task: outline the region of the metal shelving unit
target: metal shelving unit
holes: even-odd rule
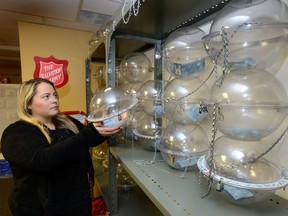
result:
[[[170,168],[164,161],[150,165],[138,165],[135,160],[151,161],[155,154],[140,148],[135,148],[128,144],[118,143],[116,138],[109,140],[109,173],[102,172],[96,175],[101,190],[111,215],[121,216],[140,215],[198,216],[208,215],[235,216],[279,216],[288,215],[288,201],[275,195],[269,200],[254,206],[240,206],[232,204],[219,197],[214,190],[208,197],[202,199],[199,190],[199,186],[198,171],[187,172],[184,177],[180,177],[184,172]],[[157,52],[161,51],[162,45],[169,34],[176,29],[181,27],[194,25],[199,26],[206,23],[214,18],[218,11],[227,4],[231,0],[183,0],[179,1],[171,0],[145,0],[141,6],[139,13],[136,17],[131,17],[128,25],[121,22],[118,24],[109,42],[109,53],[101,46],[99,50],[95,52],[95,58],[101,59],[106,56],[108,75],[108,85],[114,87],[116,80],[115,73],[116,62],[130,52],[143,52],[152,48]],[[127,172],[134,180],[138,186],[130,191],[128,199],[121,197],[117,189],[116,166],[119,161]],[[161,60],[155,58],[155,79],[161,79],[162,73],[162,67]],[[162,160],[161,154],[157,152],[156,159]]]

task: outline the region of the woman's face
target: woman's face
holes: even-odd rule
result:
[[[31,103],[28,107],[31,111],[32,112],[32,116],[44,123],[51,120],[53,116],[57,115],[59,111],[58,96],[54,89],[50,84],[46,83],[42,82],[44,83],[40,83],[37,87],[35,96],[32,98],[32,102]]]

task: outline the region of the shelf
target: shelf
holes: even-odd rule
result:
[[[193,0],[195,1],[187,0],[176,1],[174,0],[149,0],[142,3],[141,4],[138,15],[136,16],[132,15],[129,20],[130,21],[126,24],[122,21],[120,21],[115,30],[114,35],[121,34],[127,34],[140,36],[148,38],[152,38],[158,40],[162,40],[167,37],[169,33],[178,28],[182,26],[190,26],[200,22],[206,22],[208,17],[215,14],[218,11],[224,7],[231,0]]]
[[[115,54],[116,58],[122,58],[126,55],[132,52],[144,52],[154,47],[154,41],[151,45],[152,40],[164,41],[170,33],[178,28],[188,26],[193,26],[197,27],[200,25],[212,20],[220,9],[222,9],[231,0],[196,0],[198,1],[184,0],[179,1],[171,0],[149,0],[142,3],[137,16],[131,15],[128,23],[126,24],[121,20],[116,27],[111,37],[116,39],[116,50]],[[94,57],[100,54],[97,52],[91,56]],[[145,39],[150,40],[148,43]],[[106,53],[102,51],[101,53]]]
[[[163,216],[163,215],[147,196],[144,193],[138,186],[136,186],[127,191],[121,190],[117,190],[118,198],[117,197],[119,208],[117,213],[112,215],[119,216],[145,216],[149,215],[158,216]],[[94,165],[95,171],[95,176],[102,195],[108,207],[110,206],[109,181],[108,171],[104,171],[103,168]]]
[[[122,146],[120,147],[110,147],[110,151],[115,158],[120,162],[129,174],[160,211],[165,215],[177,216],[181,215],[186,216],[186,215],[199,216],[207,215],[236,216],[282,216],[288,214],[288,201],[278,196],[274,195],[271,199],[258,204],[252,207],[250,206],[243,206],[231,204],[218,196],[216,191],[212,191],[212,193],[205,198],[201,198],[199,191],[198,171],[192,171],[186,172],[184,177],[180,178],[183,176],[184,172],[170,168],[164,161],[150,165],[137,165],[136,161],[142,160],[147,162],[148,161],[153,161],[154,153],[142,149]],[[161,153],[156,153],[156,160],[162,160]]]

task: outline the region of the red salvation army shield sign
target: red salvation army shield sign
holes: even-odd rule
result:
[[[68,81],[68,72],[67,74],[68,61],[66,60],[60,60],[56,59],[52,56],[51,56],[47,58],[43,58],[38,56],[34,56],[34,59],[36,67],[34,73],[34,78],[43,78],[49,80],[54,83],[55,87],[59,88],[65,85]]]

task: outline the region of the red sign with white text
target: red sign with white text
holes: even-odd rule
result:
[[[34,59],[36,66],[34,73],[34,78],[43,78],[49,80],[54,83],[55,87],[59,88],[65,85],[68,81],[68,72],[67,74],[68,61],[66,60],[60,60],[56,59],[52,56],[51,56],[47,58],[43,58],[38,56],[34,56]]]

